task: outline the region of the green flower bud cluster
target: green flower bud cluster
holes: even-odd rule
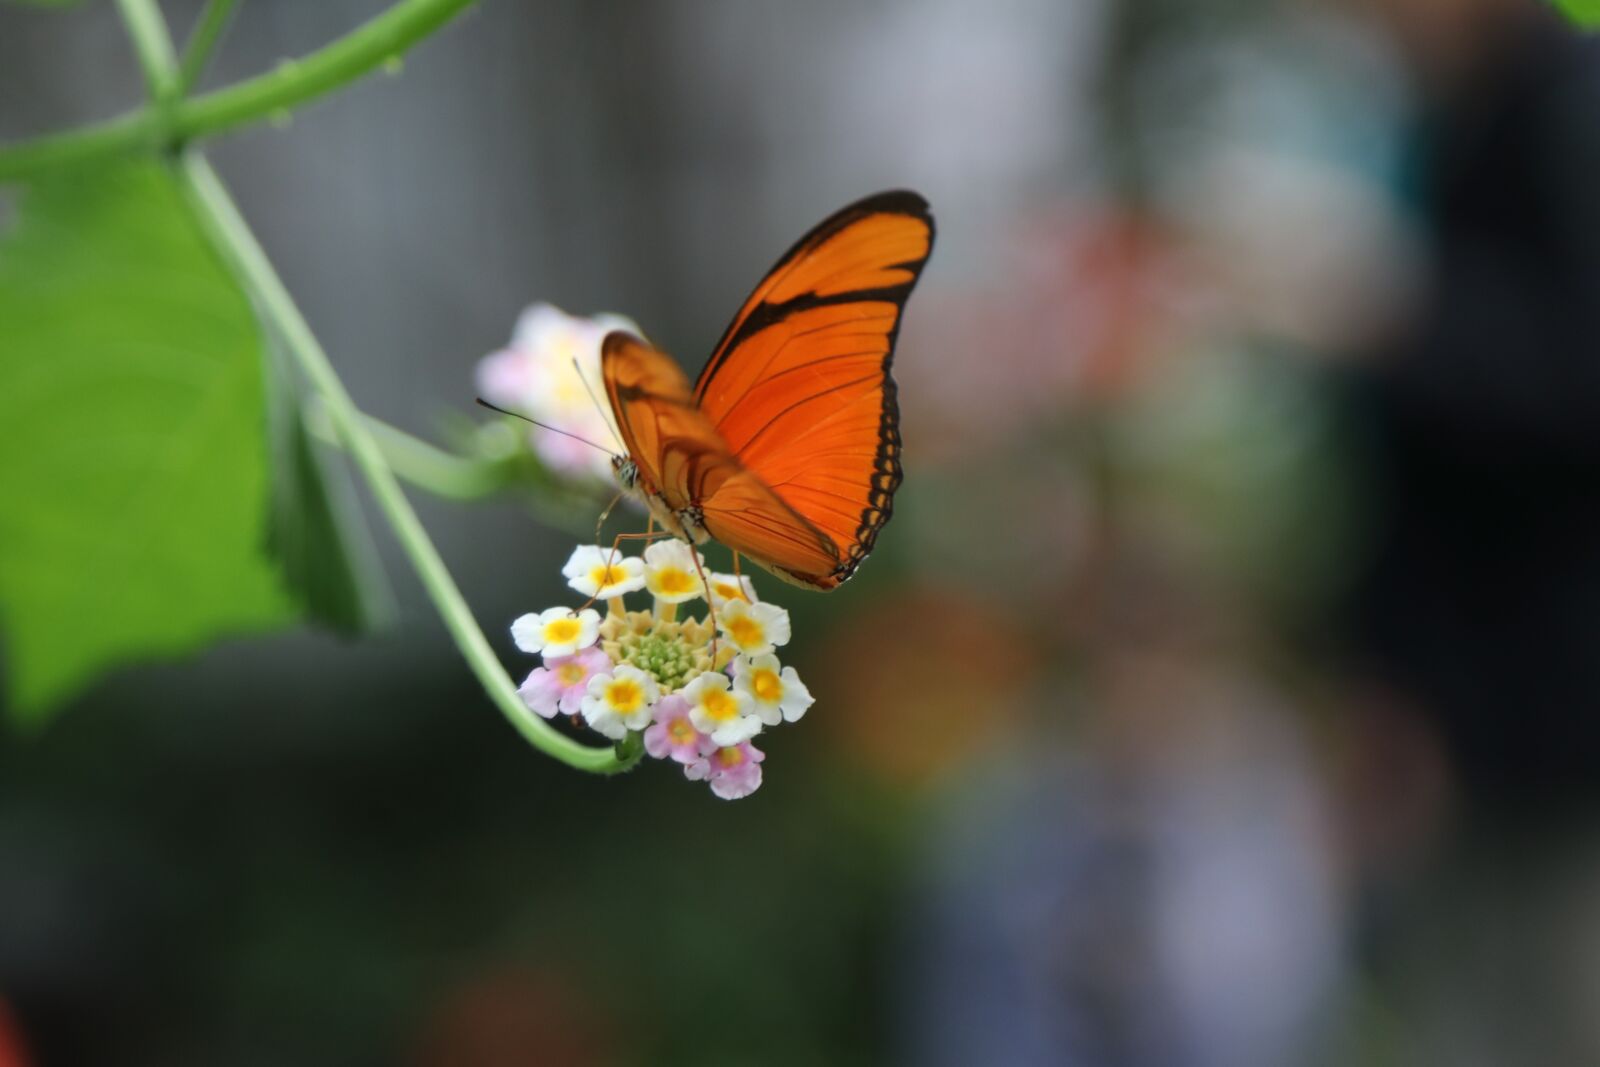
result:
[[[614,663],[626,663],[653,675],[664,694],[675,692],[693,681],[698,675],[725,665],[732,657],[732,648],[725,643],[718,653],[718,663],[713,663],[710,645],[713,630],[706,620],[661,618],[650,612],[620,612],[613,610],[600,625],[600,645]]]
[[[627,634],[620,639],[621,659],[652,675],[664,692],[675,692],[689,681],[691,673],[699,673],[694,656],[680,637],[651,632],[644,634]]]

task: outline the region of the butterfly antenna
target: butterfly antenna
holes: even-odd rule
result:
[[[613,450],[572,432],[559,429],[519,413],[502,408],[479,397],[475,399],[479,405],[499,413],[517,418],[544,429],[568,437],[586,444],[609,455],[615,455]]]
[[[597,395],[588,381],[582,370],[578,360],[575,356],[571,361],[572,367],[608,429],[618,440],[619,448],[625,448],[613,425],[612,419],[600,402]]]

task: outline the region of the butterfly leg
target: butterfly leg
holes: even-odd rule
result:
[[[705,595],[711,627],[710,654],[713,665],[715,665],[717,654],[717,637],[718,629],[711,587],[703,568],[699,551],[691,544],[690,549]]]
[[[670,536],[669,531],[657,531],[653,529],[654,523],[653,518],[646,532],[640,533],[620,533],[615,536],[607,557],[607,570],[615,564],[621,543],[626,540],[640,540],[651,541]],[[590,607],[599,597],[598,593],[589,597],[574,613],[580,612]]]
[[[641,533],[620,533],[615,536],[607,560],[608,567],[614,564],[622,541],[627,540],[655,540],[669,535],[667,531],[655,531],[655,519],[651,517],[648,521],[646,531]]]
[[[742,577],[740,569],[740,554],[736,551],[732,551],[732,560],[733,572],[737,583],[742,586]]]

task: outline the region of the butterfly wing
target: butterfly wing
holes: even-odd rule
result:
[[[649,487],[661,495],[675,512],[691,504],[691,466],[704,453],[726,450],[711,432],[708,436],[706,420],[695,408],[688,380],[675,360],[625,331],[612,331],[602,340],[602,377],[622,441]]]
[[[790,580],[827,574],[837,567],[841,557],[836,545],[742,465],[694,402],[687,379],[674,359],[620,330],[607,335],[602,344],[602,375],[621,436],[647,487],[675,512],[698,506],[705,527],[716,539]]]
[[[925,199],[914,193],[896,190],[866,198],[826,218],[786,253],[741,306],[696,383],[692,399],[737,462],[833,546],[836,557],[828,570],[789,571],[786,578],[827,590],[846,580],[869,551],[892,511],[892,497],[901,480],[899,412],[890,370],[903,307],[930,254],[935,230]],[[753,513],[742,506],[723,514],[715,499],[702,497],[707,527],[718,540],[760,559],[759,552],[738,542],[760,532],[750,528]]]

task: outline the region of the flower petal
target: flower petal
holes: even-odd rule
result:
[[[518,693],[529,708],[537,714],[546,719],[553,718],[561,709],[562,686],[553,672],[544,666],[533,670],[518,689]]]
[[[696,552],[685,543],[674,538],[655,542],[644,551],[644,563],[645,585],[658,602],[669,604],[681,603],[703,596],[704,587],[699,575],[703,565]]]
[[[586,597],[609,598],[619,596],[645,588],[645,563],[637,557],[628,557],[615,550],[594,545],[578,546],[563,568],[563,573],[572,589]]]

